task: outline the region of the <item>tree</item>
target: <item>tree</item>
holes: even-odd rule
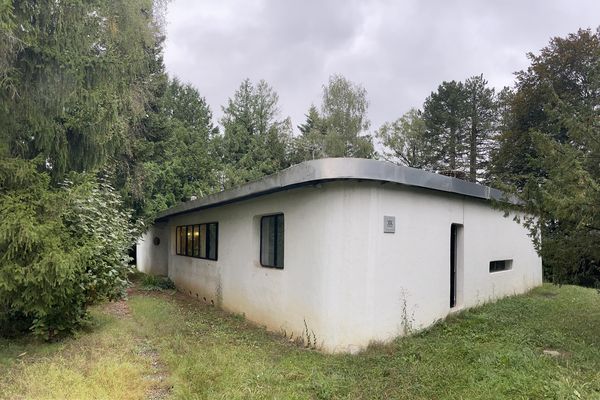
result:
[[[319,113],[318,109],[312,104],[306,116],[306,122],[298,126],[301,134],[293,140],[292,147],[292,163],[298,163],[307,160],[317,159],[326,157],[325,149],[326,141],[326,133],[323,125],[323,120]]]
[[[510,116],[500,138],[499,148],[494,157],[492,170],[495,177],[525,201],[525,210],[535,217],[524,221],[530,229],[543,258],[546,278],[559,283],[573,283],[600,286],[600,166],[600,133],[598,129],[600,118],[600,33],[589,30],[580,30],[563,38],[554,38],[537,55],[529,54],[531,65],[524,71],[518,72],[515,92],[510,101]]]
[[[222,168],[213,142],[219,130],[212,122],[212,112],[204,99],[193,86],[181,84],[176,78],[167,83],[164,90],[157,99],[157,104],[148,115],[142,135],[134,143],[134,161],[136,165],[132,180],[136,182],[136,192],[126,194],[126,198],[131,199],[131,205],[138,216],[150,221],[158,212],[181,202],[188,200],[193,196],[200,197],[220,189],[219,172]]]
[[[497,123],[497,108],[495,90],[487,87],[487,82],[482,75],[469,78],[465,81],[464,88],[466,95],[466,118],[468,134],[468,177],[470,181],[477,182],[478,178],[485,173],[491,150],[493,137],[496,131]]]
[[[86,319],[86,306],[102,299],[113,299],[122,294],[129,269],[127,252],[132,244],[132,223],[119,195],[109,183],[115,176],[102,177],[108,166],[114,166],[131,144],[132,134],[145,113],[145,103],[151,95],[148,91],[151,61],[155,59],[161,36],[155,22],[156,8],[151,0],[99,0],[92,2],[33,2],[27,1],[1,2],[0,10],[0,207],[3,217],[0,223],[0,327],[28,330],[47,337],[71,331]]]
[[[367,117],[368,105],[366,90],[361,86],[353,83],[340,75],[334,75],[329,78],[328,84],[323,87],[323,94],[321,110],[323,128],[325,132],[325,155],[329,157],[348,157],[371,158],[374,152],[371,135],[363,133],[369,128],[370,123]]]
[[[377,136],[385,147],[383,151],[383,156],[386,160],[411,167],[426,169],[433,169],[429,163],[431,159],[429,146],[426,140],[426,126],[421,111],[413,108],[407,112],[401,117],[395,121],[385,123],[377,132]]]
[[[127,128],[135,113],[140,117],[145,96],[145,78],[148,74],[146,49],[154,47],[158,34],[153,21],[153,4],[151,0],[43,3],[14,2],[8,8],[2,35],[10,44],[2,46],[3,89],[0,93],[0,126],[9,155],[30,159],[40,155],[45,159],[50,172],[57,182],[67,171],[84,171],[100,166],[120,151],[127,141]]]
[[[487,174],[487,166],[493,145],[493,138],[496,134],[498,121],[495,90],[488,87],[483,75],[471,77],[464,82],[443,82],[426,100],[423,107],[423,119],[426,125],[425,138],[431,149],[428,162],[435,170],[465,178],[473,182],[481,181]]]
[[[266,174],[270,174],[289,166],[289,150],[291,138],[291,122],[289,118],[279,120],[278,96],[272,87],[262,80],[257,85],[253,85],[247,78],[240,86],[223,110],[224,115],[221,120],[224,130],[224,134],[222,138],[222,156],[225,167],[226,186],[233,185],[256,179]]]
[[[465,142],[466,128],[466,104],[467,96],[462,82],[451,81],[442,83],[425,101],[423,108],[423,117],[426,127],[426,139],[431,147],[431,158],[428,162],[437,170],[452,172],[465,170],[467,147]]]
[[[118,298],[124,294],[129,271],[127,251],[135,241],[134,230],[127,213],[123,211],[120,196],[105,182],[98,183],[92,174],[69,174],[69,179],[60,187],[52,186],[50,173],[40,171],[43,160],[27,160],[13,158],[0,161],[0,213],[4,216],[0,221],[0,335],[12,335],[29,331],[48,339],[71,332],[87,320],[86,306],[102,300]]]

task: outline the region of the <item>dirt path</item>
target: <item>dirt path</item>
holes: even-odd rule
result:
[[[149,363],[151,367],[143,377],[143,379],[150,382],[150,387],[145,396],[147,400],[161,400],[166,399],[171,395],[172,387],[168,381],[169,374],[166,367],[160,358],[159,353],[150,341],[139,336],[135,338],[137,343],[135,351],[137,355],[146,359]],[[105,309],[106,312],[119,318],[131,319],[132,315],[127,300],[120,300],[106,304]],[[132,291],[129,295],[134,295]]]
[[[150,342],[146,340],[141,340],[138,345],[138,354],[150,360],[151,368],[144,377],[144,379],[150,381],[151,385],[146,397],[149,400],[160,400],[167,399],[171,393],[172,387],[168,382],[168,372],[166,367],[160,359],[158,351],[154,348]]]

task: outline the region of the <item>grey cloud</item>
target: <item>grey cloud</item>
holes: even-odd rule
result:
[[[279,93],[282,116],[291,116],[295,125],[302,122],[310,103],[320,104],[321,87],[332,73],[340,73],[364,86],[369,92],[371,125],[376,128],[385,121],[397,118],[411,107],[419,107],[427,95],[444,80],[461,80],[482,72],[492,85],[499,87],[512,84],[513,72],[527,67],[526,53],[539,51],[554,36],[563,36],[580,28],[595,27],[598,23],[600,4],[595,0],[583,1],[508,0],[502,1],[462,0],[450,1],[346,1],[342,0],[322,1],[208,1],[174,0],[169,4],[165,60],[168,72],[197,87],[210,104],[216,116],[221,115],[221,107],[244,78],[267,80]]]

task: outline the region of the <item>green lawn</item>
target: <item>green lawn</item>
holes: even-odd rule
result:
[[[570,286],[558,287],[546,285],[526,295],[507,299],[456,315],[425,332],[384,345],[377,345],[358,355],[328,355],[300,348],[243,320],[177,294],[149,292],[133,294],[126,303],[93,308],[93,326],[75,338],[51,345],[31,340],[0,341],[0,397],[11,399],[66,399],[136,399],[140,398],[219,399],[257,398],[274,399],[396,399],[541,399],[600,399],[600,295],[597,291]],[[558,350],[559,356],[545,355],[544,350]]]

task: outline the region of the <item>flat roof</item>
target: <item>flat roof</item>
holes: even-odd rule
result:
[[[258,180],[200,198],[182,203],[159,213],[156,218],[157,222],[176,215],[244,200],[297,187],[312,185],[324,182],[347,180],[388,182],[412,187],[416,187],[481,199],[506,201],[506,197],[502,191],[486,186],[462,180],[419,169],[394,164],[390,162],[369,159],[347,158],[327,158],[303,162]],[[518,204],[518,200],[511,198],[509,202]]]

